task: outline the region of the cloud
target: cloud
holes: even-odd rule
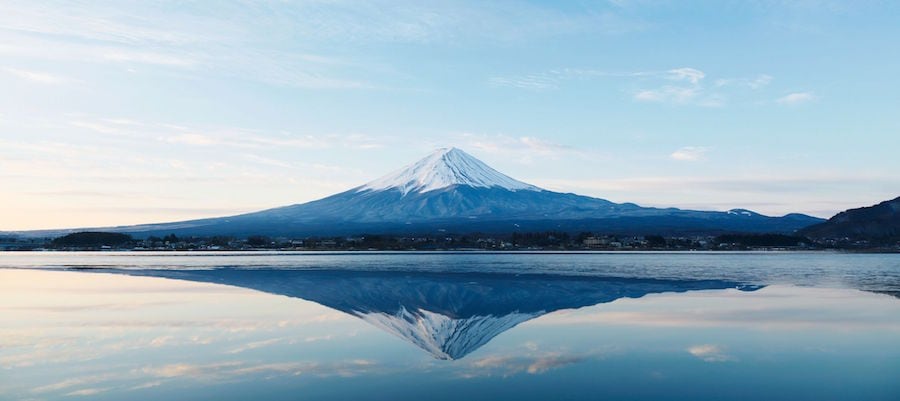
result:
[[[655,89],[642,89],[634,93],[633,98],[635,100],[645,102],[660,102],[684,104],[696,100],[696,104],[704,106],[719,106],[723,103],[721,94],[714,93],[701,99],[700,98],[704,90],[700,83],[707,76],[704,72],[695,68],[683,67],[666,71],[663,73],[645,73],[651,75],[661,76],[668,80],[675,81],[685,81],[690,86],[684,86],[664,85]]]
[[[528,366],[526,370],[528,374],[539,374],[554,369],[578,363],[583,361],[587,358],[573,355],[560,355],[546,355],[532,361]]]
[[[673,160],[680,161],[696,161],[703,160],[706,154],[710,149],[706,147],[701,147],[687,146],[679,149],[671,153],[669,157]]]
[[[685,103],[697,97],[699,89],[695,87],[684,87],[668,86],[668,85],[657,89],[645,90],[641,90],[635,93],[633,97],[636,101],[651,102],[662,102]]]
[[[174,135],[162,138],[165,142],[184,144],[198,146],[202,146],[222,144],[222,142],[207,135],[192,133],[185,133],[183,134]]]
[[[506,377],[521,373],[536,374],[541,374],[548,371],[583,362],[589,359],[590,355],[573,355],[556,352],[546,352],[523,356],[503,355],[490,355],[471,361],[468,365],[470,369],[464,372],[463,376],[468,378],[498,375]]]
[[[678,68],[667,71],[668,75],[668,79],[675,80],[685,80],[695,85],[699,83],[706,75],[704,72],[697,69],[686,67],[681,67],[683,68]]]
[[[149,346],[152,347],[163,347],[173,343],[174,337],[172,336],[159,336],[150,341]]]
[[[111,373],[107,374],[101,374],[89,376],[77,377],[68,379],[58,382],[32,388],[31,392],[36,394],[66,390],[73,387],[102,383],[112,379],[116,376]]]
[[[105,392],[109,390],[109,388],[88,388],[86,389],[77,390],[64,395],[69,396],[90,396],[99,394]]]
[[[378,43],[414,43],[419,44],[500,41],[522,41],[538,38],[587,33],[616,34],[643,29],[644,23],[604,5],[585,5],[572,10],[535,4],[401,1],[377,0],[365,2],[326,2],[314,1],[280,2],[276,5],[253,2],[224,2],[204,7],[201,13],[193,7],[172,8],[155,2],[142,2],[125,5],[114,2],[83,2],[49,7],[29,1],[10,0],[4,3],[4,12],[0,16],[0,52],[42,60],[64,59],[87,63],[134,64],[191,71],[191,78],[206,78],[211,74],[293,88],[348,90],[389,88],[389,84],[372,82],[392,80],[391,68],[369,60],[344,60],[334,56],[335,45],[355,47]],[[306,48],[323,49],[323,53],[305,53],[284,43],[299,44]]]
[[[15,76],[28,81],[41,84],[52,85],[61,84],[72,81],[61,76],[43,72],[20,69],[12,68],[5,68],[4,71]]]
[[[195,66],[199,62],[193,59],[169,54],[149,52],[117,50],[117,49],[105,52],[100,56],[102,59],[114,62],[150,64],[166,66],[187,67]]]
[[[541,91],[541,90],[554,89],[558,88],[560,79],[557,77],[546,75],[536,74],[514,77],[493,77],[489,79],[489,83],[493,86],[502,86]]]
[[[310,149],[344,148],[353,149],[372,149],[381,148],[391,141],[391,137],[376,137],[359,133],[336,134],[298,134],[282,131],[272,132],[249,128],[209,126],[189,126],[181,124],[147,122],[124,118],[81,118],[67,122],[71,126],[104,134],[132,138],[143,141],[152,140],[167,143],[202,147],[213,146],[262,149],[285,148]]]
[[[557,143],[534,137],[524,136],[511,136],[502,134],[492,135],[464,133],[458,136],[466,146],[477,149],[490,152],[498,153],[506,151],[519,151],[524,150],[542,153],[553,153],[572,150],[570,147]]]
[[[766,74],[762,74],[755,79],[746,83],[746,85],[753,89],[758,89],[762,87],[767,86],[773,80],[772,76]]]
[[[765,74],[761,74],[756,77],[751,79],[745,78],[727,78],[717,79],[714,83],[716,87],[735,86],[741,86],[756,90],[769,85],[774,79],[771,75]]]
[[[339,62],[327,55],[301,53],[279,49],[277,40],[269,33],[290,31],[295,23],[273,16],[243,24],[235,24],[234,18],[247,18],[244,14],[232,15],[239,7],[210,8],[203,19],[194,14],[165,11],[151,5],[133,5],[129,7],[95,3],[47,8],[24,2],[13,2],[4,6],[10,11],[0,16],[0,44],[0,54],[35,60],[120,65],[142,65],[179,70],[180,76],[188,78],[206,78],[211,74],[234,79],[248,80],[274,85],[310,89],[352,89],[373,88],[377,86],[349,76],[372,71],[367,65]],[[14,71],[27,78],[44,83],[59,83],[60,79],[46,74]]]
[[[163,379],[188,379],[202,381],[222,382],[236,379],[253,380],[247,375],[260,374],[272,374],[293,375],[310,374],[322,377],[353,377],[370,371],[378,365],[375,361],[359,359],[325,363],[306,361],[256,364],[240,361],[230,361],[202,364],[177,363],[160,366],[150,366],[142,368],[141,372],[152,377]]]
[[[520,75],[504,76],[496,76],[489,79],[489,85],[499,87],[505,86],[523,89],[539,90],[558,89],[565,81],[594,79],[601,78],[622,78],[626,79],[645,78],[657,78],[676,79],[679,74],[670,72],[676,70],[660,71],[646,71],[618,72],[592,69],[570,68],[560,68],[543,72]],[[698,71],[688,68],[682,70],[689,70]]]
[[[620,72],[590,69],[570,68],[560,68],[537,73],[507,76],[496,76],[488,79],[489,86],[500,87],[509,87],[540,92],[560,89],[568,81],[584,81],[600,79],[616,79],[631,87],[622,91],[631,94],[633,100],[641,102],[688,104],[706,107],[722,107],[731,95],[739,95],[741,90],[758,90],[768,85],[773,79],[772,75],[764,74],[746,78],[718,78],[711,84],[704,84],[708,74],[700,69],[689,67],[681,67],[665,70],[647,70]],[[639,85],[645,88],[634,89]]]
[[[146,367],[142,369],[142,372],[154,377],[163,378],[171,378],[188,377],[196,379],[200,379],[214,377],[223,372],[229,372],[236,368],[243,366],[242,362],[233,361],[235,362],[220,362],[200,365],[183,363],[170,364],[157,367]]]
[[[796,105],[808,102],[817,98],[813,93],[809,92],[794,92],[777,99],[776,102],[785,105]]]
[[[687,350],[690,354],[706,362],[724,362],[737,360],[733,356],[727,355],[719,346],[711,344],[703,344],[689,347]]]
[[[520,163],[529,164],[533,162],[538,158],[547,158],[554,159],[565,156],[581,156],[584,152],[569,146],[533,136],[514,136],[502,134],[491,135],[487,134],[461,133],[454,136],[455,138],[451,144],[467,150],[474,150],[504,156],[504,159],[513,160]],[[443,141],[428,144],[429,149],[448,145]]]
[[[79,121],[71,121],[69,124],[74,127],[82,128],[87,129],[94,131],[98,133],[109,134],[118,134],[121,132],[120,129],[100,123],[93,122]]]
[[[252,342],[245,344],[233,349],[226,351],[227,354],[235,354],[240,353],[251,350],[277,344],[287,340],[283,338],[274,338],[272,339],[264,340]]]
[[[387,42],[394,43],[458,43],[462,41],[519,41],[531,38],[571,34],[594,33],[615,34],[643,29],[644,23],[614,12],[607,7],[587,5],[569,10],[526,3],[505,3],[431,2],[375,0],[364,2],[296,2],[283,6],[274,13],[270,7],[247,6],[239,11],[265,24],[290,28],[291,33],[307,40],[359,43]]]
[[[157,387],[163,384],[163,381],[155,380],[157,381],[153,381],[147,382],[133,386],[128,389],[132,391]]]

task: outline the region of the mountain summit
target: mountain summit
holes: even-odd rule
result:
[[[434,152],[422,159],[374,181],[319,200],[234,216],[169,223],[93,229],[129,233],[139,236],[176,234],[206,236],[225,235],[242,237],[252,235],[289,236],[293,237],[380,234],[411,235],[445,233],[508,233],[530,231],[600,232],[614,234],[702,235],[729,232],[772,232],[789,233],[824,220],[799,214],[771,217],[741,209],[724,212],[683,210],[674,208],[648,208],[629,203],[616,203],[603,199],[546,190],[508,177],[458,148],[444,148]],[[41,236],[67,233],[63,231],[45,232]]]
[[[477,188],[500,188],[512,191],[522,190],[541,191],[538,187],[521,182],[499,172],[465,152],[456,148],[443,148],[437,150],[421,160],[364,185],[358,188],[356,192],[372,191],[398,190],[404,195],[411,193],[423,193],[449,187],[455,185],[462,185]]]

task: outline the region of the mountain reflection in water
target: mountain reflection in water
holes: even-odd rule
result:
[[[752,291],[763,287],[722,280],[679,280],[572,276],[532,274],[404,272],[325,270],[234,269],[223,268],[212,270],[132,270],[102,269],[97,271],[222,284],[304,299],[352,315],[413,344],[439,359],[460,359],[484,345],[501,333],[521,323],[558,310],[579,308],[613,301],[622,298],[638,298],[648,294],[736,288],[745,291]]]

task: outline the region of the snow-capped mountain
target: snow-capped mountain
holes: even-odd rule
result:
[[[400,309],[394,313],[382,312],[374,312],[354,315],[375,326],[400,338],[404,339],[429,353],[437,359],[449,360],[461,358],[484,345],[501,333],[514,327],[519,324],[544,314],[546,312],[524,313],[513,312],[502,316],[482,315],[463,318],[456,318],[422,309],[410,311],[401,305]]]
[[[296,237],[377,234],[428,234],[449,232],[462,233],[480,232],[495,233],[553,230],[575,232],[588,231],[615,234],[712,234],[724,232],[775,232],[788,233],[825,220],[800,214],[772,217],[741,209],[722,212],[643,207],[630,203],[616,203],[603,199],[546,190],[514,179],[495,170],[462,150],[449,148],[435,151],[421,160],[371,182],[316,201],[234,216],[158,224],[90,229],[130,233],[138,237],[169,234],[210,236],[217,235],[247,236],[252,235],[288,236]],[[81,230],[34,232],[39,235],[58,235]]]
[[[476,188],[496,188],[514,191],[520,190],[541,191],[538,187],[518,181],[495,170],[484,163],[461,150],[454,148],[441,148],[421,160],[357,188],[356,192],[396,190],[405,195],[412,193],[420,194],[457,185],[461,185]]]
[[[573,309],[610,302],[622,298],[638,298],[654,293],[735,288],[744,291],[752,291],[762,287],[723,280],[670,280],[622,277],[569,276],[553,274],[519,274],[476,272],[458,273],[415,271],[289,270],[271,269],[226,269],[208,270],[145,270],[91,269],[96,272],[159,277],[230,285],[308,300],[359,318],[427,352],[437,359],[460,359],[480,348],[502,333],[524,322],[558,310]]]

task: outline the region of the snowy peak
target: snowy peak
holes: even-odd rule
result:
[[[748,217],[761,216],[757,213],[746,209],[732,209],[725,212],[728,214],[732,215],[736,215]]]
[[[516,180],[499,172],[472,156],[457,148],[441,148],[421,160],[362,186],[356,192],[372,191],[398,190],[404,195],[411,193],[423,193],[456,185],[484,188],[501,188],[513,191],[523,190],[534,191],[542,191],[538,187]]]
[[[533,313],[523,313],[515,312],[500,316],[486,315],[478,315],[465,318],[455,318],[422,309],[408,310],[402,306],[398,312],[392,314],[381,312],[366,313],[356,312],[354,314],[373,325],[410,342],[438,359],[447,360],[459,359],[479,348],[501,333],[521,323],[535,318],[546,313],[542,311]]]

